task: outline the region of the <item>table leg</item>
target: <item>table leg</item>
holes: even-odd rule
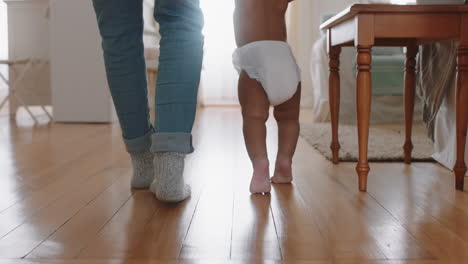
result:
[[[340,100],[340,77],[339,72],[341,47],[330,47],[329,56],[329,98],[330,111],[332,134],[332,141],[330,146],[332,153],[332,162],[337,165],[339,161],[339,155],[340,145],[338,137],[339,116]]]
[[[369,126],[371,102],[371,71],[370,73],[372,57],[371,56],[371,50],[372,46],[358,46],[357,51],[358,49],[357,61],[358,65],[357,86],[357,111],[358,133],[359,155],[358,163],[356,169],[359,179],[359,191],[367,191],[367,177],[370,169],[368,163],[368,146]]]
[[[454,170],[456,178],[456,190],[463,190],[464,186],[464,178],[467,170],[465,162],[465,153],[468,115],[467,111],[468,107],[468,67],[468,46],[460,46],[457,51],[457,81],[456,104],[456,131],[457,151],[456,162]]]
[[[415,88],[416,84],[415,77],[416,62],[415,58],[417,54],[418,50],[418,46],[411,45],[407,47],[406,59],[405,74],[405,88],[404,97],[405,119],[405,142],[403,147],[404,151],[404,161],[407,165],[411,163],[411,156],[413,148],[412,139],[412,131],[414,110],[415,96]]]

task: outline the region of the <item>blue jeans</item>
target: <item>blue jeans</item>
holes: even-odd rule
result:
[[[158,75],[156,89],[156,120],[154,126],[150,125],[147,92],[146,69],[144,57],[142,0],[93,0],[94,7],[102,40],[102,46],[108,83],[122,130],[123,137],[127,151],[131,153],[136,153],[149,151],[156,152],[176,152],[189,153],[193,152],[192,137],[191,132],[195,118],[198,89],[202,64],[204,39],[201,32],[203,27],[203,15],[199,6],[199,0],[155,0],[154,17],[159,24],[161,37]]]

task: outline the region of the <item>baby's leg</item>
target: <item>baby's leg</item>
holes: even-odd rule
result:
[[[260,83],[255,80],[249,78],[245,71],[240,74],[238,91],[239,95],[239,99],[242,109],[244,138],[246,146],[253,168],[253,174],[250,187],[251,193],[259,193],[270,192],[271,188],[269,177],[269,165],[266,146],[266,128],[265,123],[268,119],[270,102],[269,102],[266,94]]]
[[[274,175],[271,179],[273,183],[290,183],[292,180],[292,160],[297,144],[299,133],[299,118],[300,102],[301,86],[300,83],[297,92],[291,99],[284,103],[275,107],[274,112],[274,116],[277,121],[278,127],[278,150]]]

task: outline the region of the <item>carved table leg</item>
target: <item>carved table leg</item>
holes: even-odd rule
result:
[[[372,58],[371,57],[371,46],[358,46],[358,52],[357,61],[358,65],[357,86],[357,111],[358,133],[359,155],[358,163],[356,168],[359,178],[359,191],[367,191],[367,177],[370,169],[368,163],[368,146],[369,126],[371,102],[371,75],[370,71]]]
[[[329,53],[329,68],[330,72],[329,77],[329,95],[330,113],[331,119],[332,137],[332,141],[330,146],[332,153],[332,162],[337,165],[339,161],[339,154],[340,146],[338,136],[339,115],[340,101],[340,80],[339,71],[341,47],[331,47]]]
[[[465,162],[465,152],[467,128],[467,123],[468,115],[467,111],[468,107],[468,58],[468,46],[460,46],[457,51],[458,58],[457,59],[457,81],[456,104],[456,133],[457,149],[456,162],[454,170],[456,178],[456,190],[463,190],[464,186],[464,178],[467,170]]]
[[[407,46],[406,62],[405,71],[406,72],[405,77],[404,105],[405,111],[405,142],[403,147],[404,151],[404,161],[407,165],[411,163],[411,156],[413,148],[412,139],[412,131],[414,110],[415,96],[415,89],[416,83],[415,76],[416,62],[415,58],[417,54],[418,50],[418,46]]]

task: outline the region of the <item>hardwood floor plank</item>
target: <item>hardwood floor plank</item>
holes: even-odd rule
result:
[[[30,134],[29,144],[24,144],[18,143],[16,139],[12,139],[8,148],[10,152],[10,158],[14,159],[18,164],[15,168],[16,175],[22,178],[25,185],[29,181],[54,168],[54,166],[59,166],[66,161],[72,160],[88,151],[97,144],[101,144],[107,141],[111,128],[108,126],[97,126],[93,129],[86,127],[75,127],[74,132],[70,129],[51,129],[50,134],[36,137],[35,129]],[[68,136],[69,132],[73,135]],[[26,141],[20,139],[20,142]],[[44,155],[45,152],[49,155]]]
[[[118,171],[114,169],[110,169],[95,175],[79,186],[75,186],[75,190],[65,197],[54,202],[36,214],[0,239],[0,257],[23,258],[64,224],[77,214],[84,206],[94,200],[101,193],[106,189],[118,178],[124,176],[122,173],[127,174],[126,170],[122,171]]]
[[[123,169],[122,174],[127,176],[122,177],[111,186],[105,190],[94,200],[78,212],[79,213],[62,226],[53,234],[25,257],[30,258],[72,258],[78,254],[95,236],[100,230],[132,195],[132,191],[130,187],[130,181],[131,169]]]
[[[0,260],[0,264],[214,264],[212,263],[221,264],[465,264],[468,262],[452,262],[444,260],[383,260],[351,261],[282,261],[266,260],[262,261],[244,260],[152,260],[130,259],[61,259],[21,260],[13,259],[9,260],[3,259],[5,260]]]
[[[191,184],[192,190],[192,195],[188,200],[182,203],[174,205],[163,203],[153,199],[157,209],[146,225],[140,237],[136,237],[128,242],[128,249],[125,254],[126,258],[143,259],[152,259],[168,261],[176,259],[179,257],[184,239],[187,235],[188,230],[196,210],[205,185],[204,177],[208,174],[205,169],[209,163],[203,161],[202,155],[191,155],[186,158],[186,167],[185,176]],[[203,145],[196,150],[200,153],[204,153],[207,146]],[[117,248],[112,251],[118,255],[119,249]],[[194,139],[198,140],[197,135]]]
[[[278,184],[273,186],[271,209],[280,241],[280,245],[283,259],[287,261],[292,260],[326,260],[331,258],[331,252],[327,246],[327,242],[321,232],[315,220],[314,212],[306,209],[308,207],[296,188],[288,185],[282,185]]]
[[[233,165],[233,161],[232,152],[224,151],[227,149],[237,149],[236,140],[237,131],[235,127],[235,116],[236,112],[228,109],[217,113],[213,113],[209,122],[216,122],[219,126],[212,126],[205,120],[200,126],[200,132],[205,143],[202,150],[199,155],[199,161],[206,165],[199,168],[203,170],[196,171],[195,175],[204,176],[200,180],[206,183],[205,185],[186,236],[184,237],[182,246],[180,252],[179,258],[184,259],[229,259],[231,247],[231,239],[233,215],[233,181],[236,174],[236,169]],[[223,141],[223,146],[218,143]]]
[[[63,170],[63,165],[67,166],[66,162],[71,163],[75,161],[78,157],[90,151],[94,145],[103,143],[96,140],[103,141],[103,137],[108,137],[108,130],[104,130],[103,127],[91,129],[86,127],[83,132],[82,136],[94,135],[98,132],[101,132],[101,137],[93,136],[94,140],[90,140],[89,144],[80,144],[81,138],[74,136],[66,136],[69,129],[47,135],[42,138],[36,140],[35,135],[33,141],[23,146],[16,146],[17,142],[15,141],[10,144],[9,140],[4,141],[0,141],[0,164],[4,172],[3,183],[0,187],[1,198],[0,201],[0,213],[17,202],[23,199],[30,193],[37,191],[57,178],[49,177],[54,171]],[[81,132],[78,127],[75,132]],[[68,140],[63,140],[63,138],[71,138]],[[82,133],[71,133],[80,135]],[[62,173],[57,175],[65,176]]]
[[[109,152],[112,149],[105,146],[98,145],[95,151],[81,157],[68,166],[64,166],[54,171],[52,177],[57,177],[57,180],[51,183],[42,189],[26,194],[25,198],[6,209],[0,213],[0,238],[6,234],[53,202],[65,196],[74,190],[90,177],[114,164],[123,158],[128,159],[128,156],[110,155]]]
[[[205,182],[203,181],[199,172],[202,167],[200,163],[196,162],[196,156],[191,156],[186,159],[186,164],[187,172],[185,176],[189,179],[193,179],[192,190],[192,196],[186,201],[180,204],[173,205],[160,202],[154,199],[157,208],[154,214],[149,220],[145,227],[144,232],[138,237],[128,242],[128,250],[126,253],[126,258],[143,259],[149,259],[169,261],[177,259],[179,257],[183,242],[185,238],[201,196]],[[120,249],[114,249],[114,252],[118,252]],[[204,148],[200,148],[200,153]]]
[[[140,237],[145,237],[146,232],[145,228],[151,218],[157,210],[158,206],[153,194],[147,191],[136,191],[133,195],[124,205],[87,245],[87,246],[78,253],[75,257],[80,258],[121,258],[123,259],[131,257],[132,245],[137,245],[136,241],[140,241]]]
[[[252,174],[252,166],[245,148],[242,133],[240,129],[242,125],[242,121],[240,113],[233,112],[231,115],[233,120],[232,123],[236,124],[237,132],[234,138],[232,139],[235,143],[236,149],[230,153],[234,172],[234,176],[232,185],[234,189],[234,193],[232,233],[231,260],[238,260],[257,261],[262,260],[279,260],[283,259],[274,219],[271,210],[272,198],[270,194],[266,195],[257,194],[252,196],[249,191],[249,187]],[[267,126],[268,133],[276,128],[270,129],[271,119]],[[267,140],[272,142],[272,137]]]
[[[301,138],[294,161],[294,181],[292,185],[275,185],[270,196],[252,196],[247,192],[252,170],[242,138],[242,121],[239,108],[207,108],[199,111],[193,139],[197,151],[186,159],[186,176],[192,184],[192,198],[175,206],[161,203],[148,191],[131,191],[128,187],[131,165],[120,138],[119,128],[115,125],[80,125],[58,124],[32,131],[26,121],[25,126],[11,129],[0,127],[0,156],[9,173],[0,175],[2,183],[0,191],[0,264],[26,264],[49,263],[78,264],[158,264],[163,263],[200,264],[204,263],[331,264],[468,264],[468,193],[454,192],[451,172],[433,163],[415,163],[409,166],[398,163],[373,163],[368,182],[368,193],[359,193],[353,163],[330,164]],[[268,151],[272,171],[277,148],[276,123],[271,118],[268,122]]]
[[[281,250],[270,209],[271,195],[249,195],[247,191],[244,192],[237,192],[235,197],[234,206],[232,234],[232,238],[231,259],[262,260],[282,260]]]
[[[180,250],[179,258],[184,259],[229,259],[231,242],[232,206],[232,191],[226,190],[226,184],[219,184],[220,190],[212,188],[206,188],[202,194],[199,201],[187,234],[182,240],[183,244]],[[219,197],[214,200],[213,197]]]
[[[78,140],[66,145],[53,145],[40,150],[36,155],[39,156],[43,153],[51,153],[46,160],[41,161],[42,166],[36,167],[32,165],[21,172],[24,179],[24,183],[33,186],[37,190],[57,180],[57,176],[52,173],[61,169],[65,166],[72,166],[75,161],[81,157],[89,155],[96,152],[100,147],[110,151],[104,154],[112,155],[112,150],[120,149],[120,146],[116,146],[113,144],[114,138],[109,135],[111,131],[110,127],[106,127],[108,129],[100,130],[95,134],[85,140]],[[33,156],[28,162],[34,161]],[[63,175],[58,176],[59,177],[63,177]]]
[[[186,235],[205,183],[204,178],[211,174],[205,169],[212,166],[212,160],[206,159],[204,153],[209,153],[210,148],[215,146],[209,137],[214,134],[220,136],[216,131],[210,131],[202,137],[199,130],[203,128],[205,123],[213,120],[200,120],[194,129],[194,141],[196,145],[198,155],[191,155],[186,158],[186,178],[192,181],[192,197],[187,201],[181,204],[175,205],[170,205],[159,202],[149,192],[145,195],[144,202],[153,204],[154,208],[148,205],[146,209],[140,209],[145,216],[143,219],[137,218],[140,224],[127,231],[128,237],[124,236],[119,232],[105,231],[109,229],[108,225],[114,223],[113,225],[124,225],[120,228],[126,231],[125,222],[125,216],[131,212],[131,207],[137,204],[125,205],[116,215],[113,220],[107,225],[103,229],[96,239],[77,257],[82,258],[92,258],[96,257],[107,258],[116,258],[123,257],[127,258],[144,259],[156,258],[157,259],[175,259],[179,257],[183,241]],[[125,241],[125,243],[116,243],[114,242]],[[150,216],[149,211],[155,213]],[[198,117],[203,116],[202,112]]]
[[[341,187],[330,183],[326,184],[320,183],[315,183],[313,187],[296,178],[295,186],[299,190],[310,210],[314,213],[320,232],[324,237],[332,259],[343,260],[341,259],[349,260],[386,259],[385,255],[372,237],[365,224],[360,222],[362,219],[354,212],[357,208],[337,197],[343,191]],[[319,170],[315,170],[315,173],[319,173],[323,178],[327,175],[321,174]],[[307,186],[307,190],[303,190],[299,187],[303,185]]]
[[[300,143],[298,149],[295,162],[295,173],[307,175],[309,177],[297,177],[295,183],[308,205],[312,207],[316,213],[321,232],[327,239],[334,259],[384,259],[396,257],[392,255],[392,247],[399,245],[403,242],[410,243],[415,241],[410,236],[406,236],[407,241],[396,236],[388,240],[384,248],[379,240],[388,230],[378,229],[390,225],[398,224],[386,211],[371,200],[365,198],[366,194],[351,190],[334,179],[334,174],[338,173],[336,167],[327,162],[323,163],[319,162],[322,157],[318,157],[313,165],[314,169],[312,175],[310,168],[311,149],[307,144]],[[406,258],[412,258],[427,257],[427,252],[414,244],[415,251],[404,251],[398,252]],[[354,179],[352,170],[348,170],[345,175]],[[305,157],[309,157],[309,166],[304,166],[307,162]],[[404,230],[399,229],[405,236]]]
[[[448,189],[439,187],[442,185],[450,185],[452,175],[447,171],[439,171],[438,165],[426,166],[422,169],[417,166],[407,167],[395,164],[392,172],[398,172],[398,175],[389,175],[388,169],[378,165],[379,177],[375,182],[389,187],[382,191],[371,191],[371,195],[377,199],[414,237],[418,238],[426,245],[431,248],[432,252],[440,258],[449,258],[454,257],[458,259],[467,259],[468,246],[466,238],[466,233],[460,231],[458,222],[456,223],[450,221],[451,216],[462,222],[466,219],[466,211],[445,198],[449,197],[453,197],[454,190],[448,191]],[[414,186],[410,189],[406,188],[410,180]],[[467,196],[463,192],[458,195]],[[432,182],[433,186],[426,186]],[[446,189],[447,191],[443,193],[442,189]],[[392,177],[391,182],[387,177]]]

